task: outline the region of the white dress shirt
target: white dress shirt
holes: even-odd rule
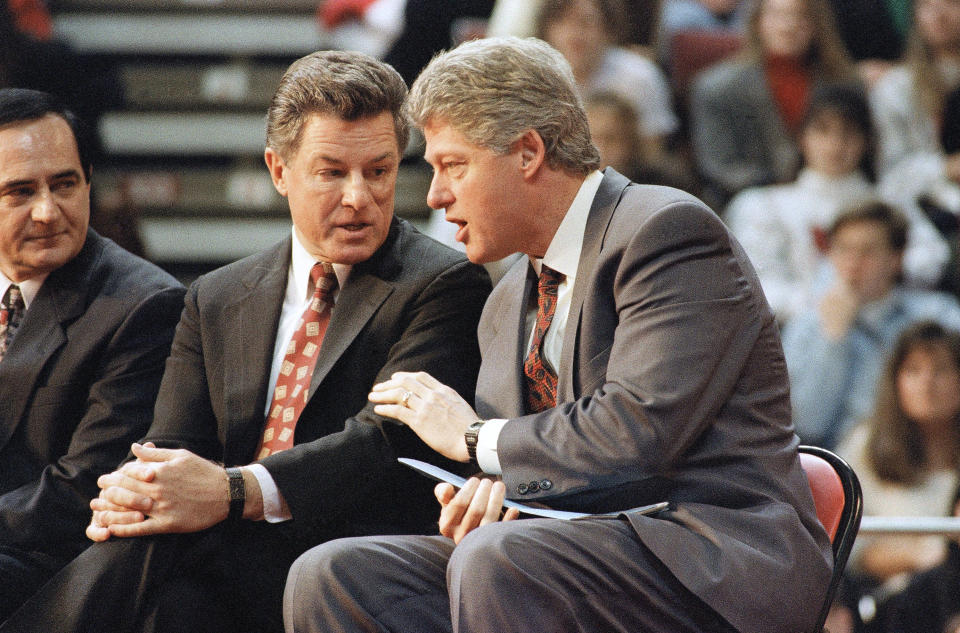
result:
[[[292,254],[287,276],[288,280],[276,336],[264,414],[264,421],[269,412],[275,384],[290,340],[295,332],[300,318],[310,303],[315,288],[310,278],[310,271],[317,261],[304,247],[293,229]],[[289,511],[284,512],[280,493],[272,477],[264,466],[258,463],[253,463],[246,467],[256,478],[260,486],[263,500],[264,518],[269,522],[279,522],[291,519]],[[340,288],[348,281],[351,269],[350,265],[333,263],[333,267],[338,281],[338,288],[334,294],[334,305]]]
[[[561,370],[560,363],[564,335],[589,212],[603,177],[599,171],[594,171],[584,180],[542,259],[529,259],[538,276],[543,265],[563,274],[564,278],[558,287],[556,311],[543,340],[543,358],[559,375]],[[478,434],[477,459],[480,469],[489,474],[501,474],[502,470],[498,457],[496,447],[500,431],[508,421],[504,419],[490,419],[482,426]],[[534,325],[536,321],[537,305],[533,302],[526,315],[527,350],[532,345]]]
[[[15,284],[19,285],[26,311],[38,293],[49,273],[47,273]],[[0,274],[0,299],[4,296],[11,285],[15,283],[4,275],[1,271]]]

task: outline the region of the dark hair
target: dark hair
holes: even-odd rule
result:
[[[894,206],[878,200],[868,200],[842,211],[833,221],[828,231],[828,236],[832,240],[840,229],[849,224],[864,222],[875,222],[884,226],[888,236],[888,242],[893,250],[901,252],[905,249],[908,231],[908,223],[906,217]]]
[[[349,121],[375,116],[385,112],[392,114],[400,155],[404,152],[409,136],[409,121],[403,108],[408,89],[403,79],[391,66],[362,53],[332,50],[314,52],[293,62],[283,76],[267,110],[266,145],[288,159],[298,150],[303,125],[311,114],[332,114]]]
[[[928,456],[923,437],[915,422],[906,416],[901,405],[896,384],[898,374],[907,356],[917,349],[932,349],[942,345],[948,350],[955,366],[960,370],[960,333],[948,329],[935,320],[918,321],[901,333],[887,362],[879,383],[866,449],[866,456],[872,468],[882,480],[906,484],[914,483],[920,479],[928,462]],[[954,424],[954,442],[960,445],[960,415]],[[960,459],[955,458],[955,466],[960,465]]]
[[[86,125],[56,97],[46,92],[20,88],[1,88],[0,93],[0,128],[21,122],[38,120],[50,115],[57,116],[65,120],[72,132],[77,145],[79,159],[85,176],[88,182],[92,173],[92,145]]]
[[[624,27],[629,21],[626,7],[622,0],[591,0],[602,15],[603,28],[611,45],[623,44],[625,38]],[[545,0],[536,16],[534,34],[541,39],[546,39],[545,34],[549,25],[561,18],[563,14],[575,4],[577,0]]]
[[[876,145],[876,135],[871,112],[865,90],[860,82],[848,81],[830,81],[817,85],[812,91],[809,104],[802,120],[801,130],[805,130],[815,119],[824,114],[833,114],[854,127],[864,136],[865,150],[860,162],[860,169],[868,176],[871,181],[875,180],[874,162]]]

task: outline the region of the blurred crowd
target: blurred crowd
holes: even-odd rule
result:
[[[854,465],[863,485],[867,515],[956,515],[960,445],[960,236],[960,0],[328,0],[317,6],[318,29],[334,29],[351,20],[382,31],[382,15],[395,16],[383,55],[410,82],[435,53],[468,38],[486,35],[537,36],[565,55],[583,93],[594,141],[605,163],[636,181],[680,187],[705,199],[729,225],[752,260],[783,333],[784,351],[791,378],[795,425],[802,442],[834,449]],[[832,631],[960,631],[960,546],[941,538],[859,538],[843,595],[829,626]],[[78,71],[79,60],[53,38],[49,13],[40,0],[9,0],[0,15],[0,83],[56,92],[91,120],[123,101],[120,87],[106,75]]]

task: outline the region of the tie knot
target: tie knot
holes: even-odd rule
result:
[[[338,282],[332,264],[325,262],[318,262],[312,268],[310,274],[311,279],[315,287],[314,292],[314,296],[318,296],[325,300],[330,298],[338,286]]]
[[[556,294],[558,286],[564,278],[563,274],[546,266],[542,266],[538,282],[539,294]]]

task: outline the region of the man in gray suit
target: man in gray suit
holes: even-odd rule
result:
[[[291,567],[284,599],[287,631],[534,631],[795,632],[811,628],[831,574],[832,554],[800,465],[790,415],[787,373],[773,316],[745,254],[715,215],[698,200],[678,190],[633,184],[612,170],[596,171],[598,160],[568,66],[556,51],[536,40],[494,39],[470,42],[434,59],[410,90],[409,110],[426,135],[426,157],[435,170],[428,203],[445,209],[473,262],[485,262],[518,250],[528,255],[506,274],[488,299],[478,330],[482,357],[475,409],[426,372],[399,373],[374,388],[375,412],[402,421],[439,452],[461,462],[471,461],[500,480],[471,479],[455,494],[449,483],[437,486],[442,536],[339,540],[318,546]],[[503,496],[560,509],[621,515],[577,520],[539,519],[499,521]],[[668,500],[669,509],[650,516],[628,510],[635,507]]]
[[[367,398],[370,388],[393,373],[426,367],[469,398],[473,394],[479,361],[475,330],[490,284],[482,269],[393,216],[395,181],[409,130],[402,108],[407,86],[393,68],[361,54],[324,50],[294,62],[281,80],[268,112],[266,162],[278,192],[287,197],[293,221],[291,236],[272,248],[201,277],[190,288],[160,388],[152,424],[144,439],[133,445],[134,460],[99,480],[101,490],[87,534],[97,543],[69,565],[2,627],[3,631],[219,631],[264,633],[282,629],[280,606],[288,566],[300,553],[320,542],[345,535],[436,531],[431,486],[397,463],[397,455],[444,461],[405,427],[377,416]]]
[[[90,515],[88,502],[97,492],[96,477],[115,468],[132,442],[148,428],[161,376],[183,300],[183,286],[159,268],[127,252],[90,229],[90,143],[79,120],[46,92],[7,88],[0,91],[0,620],[8,616],[55,572],[90,545],[83,532]]]

